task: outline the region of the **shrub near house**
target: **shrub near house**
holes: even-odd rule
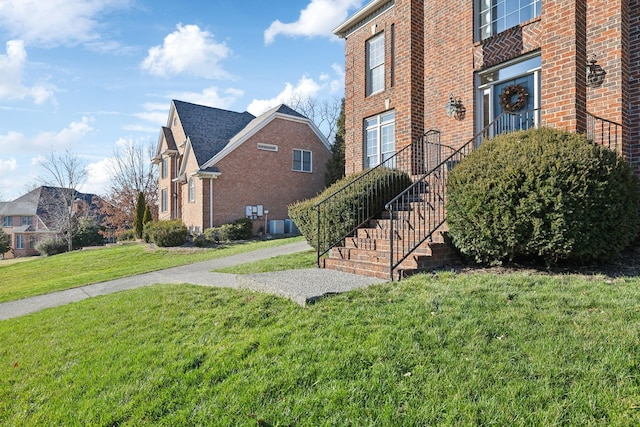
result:
[[[638,182],[626,162],[613,151],[588,143],[586,136],[543,128],[503,135],[485,143],[452,170],[447,185],[448,197],[447,208],[449,229],[454,244],[465,254],[480,262],[496,263],[518,257],[540,257],[549,262],[561,260],[593,261],[614,257],[634,240],[638,232]]]

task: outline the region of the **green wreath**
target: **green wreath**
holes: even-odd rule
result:
[[[506,86],[502,92],[499,96],[500,100],[499,103],[503,110],[511,113],[516,112],[522,110],[526,106],[528,98],[528,94],[526,89],[524,86],[517,84]],[[513,101],[514,96],[518,97]]]

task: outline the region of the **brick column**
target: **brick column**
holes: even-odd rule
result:
[[[545,126],[561,128],[571,131],[584,132],[586,128],[586,95],[585,66],[587,58],[586,53],[586,0],[545,0],[542,9],[542,77],[541,92],[542,106],[542,121]]]
[[[629,0],[628,13],[629,11],[629,41],[627,46],[629,53],[629,94],[627,99],[629,107],[628,119],[624,121],[624,126],[628,125],[629,131],[624,133],[628,142],[624,150],[636,174],[640,176],[640,0]]]

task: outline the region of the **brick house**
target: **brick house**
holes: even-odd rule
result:
[[[7,258],[40,255],[35,248],[37,243],[42,239],[59,236],[59,231],[55,226],[55,221],[50,212],[57,209],[60,191],[69,191],[61,188],[45,186],[41,186],[10,202],[0,202],[0,219],[3,231],[10,236],[10,245],[12,250],[3,256]],[[72,206],[73,211],[75,215],[82,215],[95,210],[96,206],[93,202],[96,195],[76,192]]]
[[[597,143],[605,144],[618,151],[626,158],[636,173],[640,175],[640,0],[372,0],[335,29],[334,33],[345,40],[346,173],[350,173],[378,165],[394,157],[388,165],[405,168],[417,180],[422,179],[422,188],[444,188],[445,168],[424,180],[421,174],[437,166],[451,155],[460,156],[494,134],[541,125],[585,133]],[[386,277],[404,269],[429,268],[446,260],[446,253],[436,257],[427,243],[441,241],[435,228],[446,229],[443,193],[430,196],[443,202],[431,212],[421,212],[419,216],[428,217],[425,236],[419,237],[401,262],[394,253],[357,253],[365,247],[383,247],[382,242],[359,240],[332,251],[326,266]],[[384,268],[359,265],[358,260],[383,259]],[[403,150],[411,153],[405,161],[397,154]],[[391,226],[386,222],[377,222],[376,228]],[[374,231],[355,233],[356,238]],[[394,240],[386,233],[381,240]]]
[[[330,144],[310,120],[285,105],[278,106],[257,117],[247,112],[240,113],[174,100],[171,104],[167,124],[161,131],[154,163],[159,165],[159,220],[181,219],[193,234],[199,234],[208,228],[215,227],[246,217],[254,219],[254,232],[264,231],[277,233],[290,232],[288,214],[287,206],[292,202],[314,196],[323,189],[326,163],[330,156]]]

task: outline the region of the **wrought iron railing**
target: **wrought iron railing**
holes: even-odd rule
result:
[[[412,176],[421,176],[431,167],[428,163],[429,155],[426,142],[439,143],[439,131],[429,131],[412,143],[397,152],[392,156],[336,191],[313,206],[317,214],[317,239],[316,244],[318,264],[320,265],[320,259],[332,248],[341,244],[345,238],[353,234],[357,229],[382,212],[384,207],[378,206],[371,206],[369,197],[355,197],[356,205],[351,208],[349,212],[342,212],[339,216],[335,215],[331,216],[333,212],[339,212],[345,197],[355,194],[366,194],[372,186],[376,170],[386,167],[403,171]],[[397,186],[397,182],[387,182],[388,186]],[[388,178],[399,180],[399,176]]]
[[[432,154],[432,158],[426,161],[429,167],[424,176],[417,180],[402,193],[397,196],[385,206],[390,220],[389,230],[390,256],[390,277],[393,281],[393,273],[407,257],[417,249],[422,243],[431,238],[434,234],[446,221],[445,200],[447,176],[454,166],[481,144],[484,139],[490,138],[499,134],[528,129],[539,125],[539,109],[515,113],[503,113],[462,146],[457,149],[438,143],[430,147],[428,142],[425,151]]]
[[[587,112],[587,128],[586,135],[589,140],[596,144],[605,146],[612,150],[617,151],[622,140],[622,125],[612,121],[595,116]]]

